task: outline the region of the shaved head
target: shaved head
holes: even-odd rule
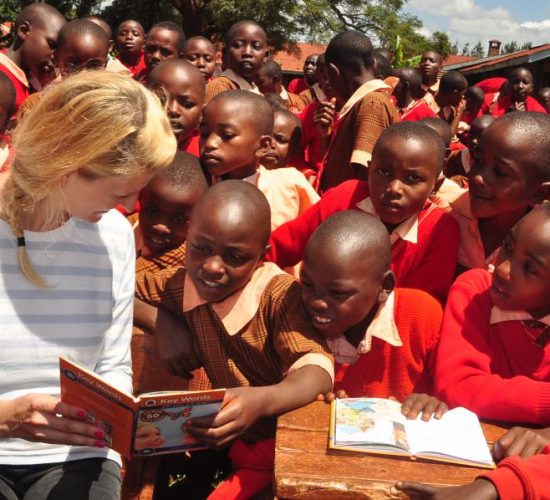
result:
[[[40,26],[43,26],[49,22],[52,18],[58,20],[66,21],[63,15],[56,9],[50,5],[45,3],[33,3],[23,9],[17,17],[15,23],[15,29],[17,30],[23,22],[26,22]]]

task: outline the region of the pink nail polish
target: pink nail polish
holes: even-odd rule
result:
[[[101,440],[98,440],[94,442],[94,446],[102,448],[105,447],[106,444],[105,441]]]
[[[94,434],[95,437],[100,439],[104,439],[105,437],[105,432],[101,431],[96,431]]]
[[[81,410],[77,412],[77,417],[81,418],[85,418],[86,416],[86,411],[82,410]]]

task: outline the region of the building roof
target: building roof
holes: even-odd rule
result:
[[[442,66],[446,69],[447,66],[456,65],[454,64],[459,64],[476,60],[478,60],[478,58],[472,56],[458,55],[449,55],[443,62]]]
[[[309,55],[324,53],[326,49],[327,45],[304,43],[298,43],[296,44],[299,51],[297,54],[292,54],[285,51],[280,51],[275,54],[273,59],[281,65],[283,72],[288,73],[293,73],[302,74],[304,61]]]
[[[499,55],[478,59],[474,61],[454,64],[444,68],[447,70],[459,70],[466,75],[486,72],[532,63],[550,57],[550,44],[544,44],[533,48],[516,51],[508,54]]]

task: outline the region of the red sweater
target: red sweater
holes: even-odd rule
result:
[[[302,124],[301,143],[302,148],[305,154],[303,162],[292,164],[306,175],[309,173],[316,173],[320,171],[324,156],[322,141],[319,135],[314,119],[315,113],[320,106],[320,102],[316,101],[307,106],[297,115]],[[304,172],[305,169],[308,173]]]
[[[478,116],[485,114],[489,114],[496,118],[502,116],[508,112],[513,111],[511,107],[511,96],[499,97],[493,105],[494,94],[487,94]],[[532,111],[546,114],[546,110],[539,104],[537,100],[530,96],[527,96],[526,103],[526,111]]]
[[[186,152],[200,158],[200,134],[197,128],[191,134],[184,142],[184,143],[178,146],[178,150],[181,151]]]
[[[309,88],[309,86],[304,76],[303,78],[296,78],[291,81],[288,86],[288,92],[294,93],[295,94],[299,94]]]
[[[361,355],[354,365],[335,363],[335,389],[345,389],[349,397],[377,397],[386,398],[393,396],[402,402],[411,392],[432,393],[433,354],[438,341],[443,314],[440,304],[428,294],[419,290],[405,289],[395,289],[394,318],[403,346],[395,347],[380,339],[373,337],[370,352]]]
[[[550,498],[550,444],[544,448],[541,454],[534,456],[527,460],[523,460],[518,456],[512,456],[500,462],[496,470],[482,474],[480,477],[491,481],[495,486],[499,494],[500,500],[540,500]]]
[[[441,340],[437,355],[436,370],[436,393],[451,406],[463,406],[474,412],[482,419],[550,425],[550,343],[543,349],[534,344],[529,338],[519,320],[489,324],[493,305],[490,298],[491,274],[484,269],[473,269],[461,275],[450,290],[442,328]]]
[[[418,239],[417,244],[398,239],[392,247],[392,269],[396,275],[398,287],[424,290],[440,300],[444,300],[454,277],[459,243],[459,228],[454,218],[428,201],[419,215]],[[283,268],[293,266],[302,260],[305,247],[311,235],[322,222],[338,211],[353,209],[358,210],[357,204],[369,196],[368,182],[351,179],[326,192],[320,201],[304,212],[297,218],[282,225],[273,232],[270,241],[271,247],[267,255],[267,260],[273,261]]]
[[[412,108],[400,114],[401,121],[418,121],[426,118],[437,117],[436,113],[433,111],[423,99],[419,99]]]

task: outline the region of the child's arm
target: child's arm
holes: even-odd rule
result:
[[[134,298],[134,325],[138,326],[150,332],[154,332],[157,314],[157,308],[137,298]]]
[[[213,447],[222,447],[239,437],[259,419],[276,416],[303,406],[315,400],[317,394],[328,392],[332,386],[332,381],[328,372],[318,366],[306,365],[286,377],[278,384],[262,387],[241,387],[227,390],[220,412],[216,415],[192,419],[187,421],[187,427],[190,432]]]
[[[438,500],[495,500],[499,499],[504,500],[505,497],[500,497],[495,487],[490,481],[483,479],[478,479],[471,483],[465,485],[453,487],[438,487],[412,482],[399,482],[394,486],[399,490],[414,498],[418,498]],[[516,499],[522,497],[512,497]]]
[[[550,382],[534,380],[525,375],[506,377],[493,373],[492,367],[493,357],[500,355],[498,339],[489,339],[491,303],[487,289],[491,279],[489,274],[481,270],[472,270],[459,277],[451,289],[444,317],[440,342],[437,352],[435,376],[436,394],[452,407],[463,406],[474,412],[482,419],[493,419],[498,421],[519,422],[546,425],[550,422]]]

